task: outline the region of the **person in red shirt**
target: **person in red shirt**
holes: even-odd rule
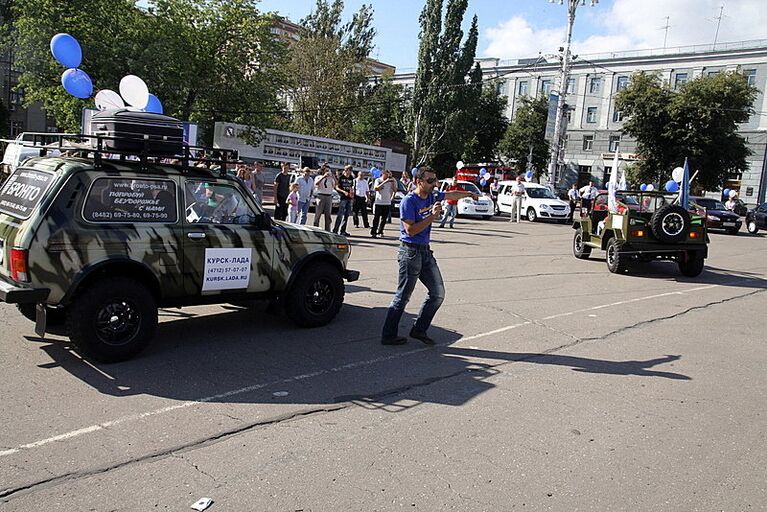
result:
[[[449,221],[450,228],[454,228],[454,222],[457,215],[457,207],[458,199],[446,199],[446,206],[442,217],[440,223],[439,227],[444,228],[446,221],[450,220]],[[455,180],[446,190],[446,192],[458,191],[462,190]]]

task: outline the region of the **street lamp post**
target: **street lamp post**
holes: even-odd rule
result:
[[[562,66],[560,72],[559,95],[552,142],[548,176],[549,183],[552,187],[556,185],[556,174],[557,168],[560,158],[561,142],[564,125],[562,118],[565,106],[571,59],[571,53],[570,51],[573,27],[575,19],[576,10],[579,5],[585,5],[587,0],[567,0],[568,10],[568,17],[567,36],[562,59]],[[598,0],[591,0],[590,4],[593,8],[598,2]],[[559,0],[560,5],[564,4],[565,0]],[[557,0],[548,0],[553,4]]]

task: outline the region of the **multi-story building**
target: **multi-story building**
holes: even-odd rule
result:
[[[405,171],[407,155],[395,152],[390,147],[376,146],[275,130],[267,129],[259,145],[251,145],[243,139],[242,134],[246,126],[232,123],[216,122],[214,132],[214,147],[238,150],[240,157],[248,161],[259,160],[278,162],[287,162],[295,166],[306,165],[316,168],[319,164],[328,163],[331,168],[338,170],[347,165],[352,165],[355,171],[368,170],[374,167],[399,172]]]
[[[635,157],[636,141],[622,133],[622,113],[615,109],[615,94],[627,85],[632,74],[640,71],[657,72],[675,88],[696,77],[729,71],[739,71],[760,91],[753,105],[754,113],[747,123],[742,124],[739,131],[752,152],[746,169],[723,186],[737,190],[744,201],[753,204],[767,200],[767,94],[767,40],[735,42],[651,50],[629,51],[577,56],[567,86],[566,134],[564,148],[564,172],[559,173],[558,186],[565,187],[574,182],[582,183],[592,180],[602,184],[607,180],[615,152],[618,147],[622,159],[630,160]],[[491,79],[498,84],[500,92],[508,97],[507,116],[511,118],[519,106],[521,97],[548,93],[557,89],[560,65],[558,58],[538,58],[507,61],[495,59],[478,59],[486,80]],[[413,72],[393,76],[396,82],[411,85],[414,80]]]

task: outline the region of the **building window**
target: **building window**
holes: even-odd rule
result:
[[[601,78],[597,77],[590,79],[589,88],[589,93],[592,94],[597,94],[600,92],[601,88]]]
[[[720,74],[720,70],[715,70],[711,71],[707,71],[706,76],[715,76]]]
[[[597,121],[597,107],[588,107],[587,110],[586,122],[589,123],[596,123]]]
[[[551,80],[543,80],[541,83],[541,91],[544,97],[548,97],[551,91],[552,85],[552,84]]]
[[[576,79],[574,78],[568,78],[567,83],[567,93],[570,94],[574,93],[575,91]]]
[[[756,69],[747,69],[749,70],[744,70],[743,74],[745,77],[747,81],[750,86],[755,86],[756,82]]]
[[[591,166],[578,165],[578,183],[577,185],[579,188],[585,185],[594,180],[591,173]]]
[[[680,87],[688,82],[688,74],[686,73],[678,73],[675,75],[674,88],[675,89],[679,89]]]
[[[618,151],[619,147],[620,137],[619,135],[609,136],[609,142],[608,151],[613,153]]]
[[[564,115],[565,119],[567,123],[571,123],[572,121],[572,114],[574,110],[573,108],[567,108]]]
[[[612,119],[613,119],[613,122],[620,123],[618,122],[622,122],[623,118],[623,114],[622,111],[616,111],[618,110],[614,111]]]
[[[14,138],[20,134],[24,131],[24,125],[23,121],[12,121],[11,123],[10,138]]]
[[[592,150],[594,137],[593,135],[584,135],[583,138],[583,151],[590,151]]]
[[[630,77],[624,76],[620,76],[617,78],[617,82],[616,91],[620,91],[624,89],[628,86],[629,78]]]
[[[498,83],[497,90],[497,94],[500,95],[506,96],[508,93],[508,82],[506,81],[501,81]]]
[[[20,88],[16,88],[11,90],[10,95],[10,104],[17,106],[21,106],[24,101],[24,89]]]
[[[529,85],[528,81],[520,81],[518,85],[518,93],[520,96],[524,95],[528,95],[528,89]]]

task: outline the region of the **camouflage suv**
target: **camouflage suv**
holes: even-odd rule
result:
[[[684,276],[695,277],[702,272],[707,254],[708,239],[703,212],[692,203],[693,208],[686,210],[675,203],[676,195],[654,192],[624,191],[618,193],[614,213],[608,209],[608,193],[598,194],[591,211],[574,216],[573,254],[576,258],[587,259],[593,249],[605,250],[608,269],[614,273],[625,273],[631,261],[671,260],[677,262],[680,271]]]
[[[299,326],[310,327],[328,324],[343,306],[344,280],[355,281],[360,273],[346,268],[351,248],[346,238],[314,228],[273,221],[233,177],[190,166],[95,158],[43,157],[31,159],[11,175],[0,190],[0,300],[16,304],[23,315],[36,323],[36,331],[42,337],[46,331],[67,334],[82,354],[102,362],[114,362],[133,357],[151,341],[158,323],[158,307],[175,307],[266,299],[283,305],[288,316]]]

